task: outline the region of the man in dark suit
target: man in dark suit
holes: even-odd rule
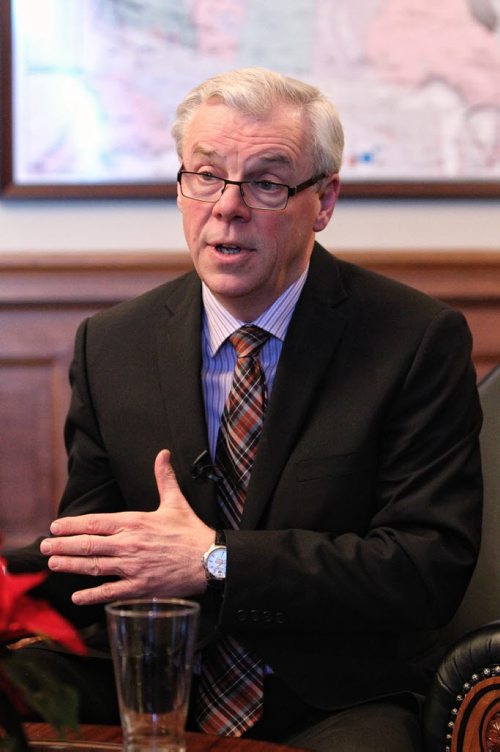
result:
[[[471,358],[471,337],[462,315],[427,296],[331,256],[314,239],[331,218],[338,195],[343,132],[333,107],[315,88],[257,68],[222,75],[199,86],[180,105],[174,131],[182,165],[178,178],[178,202],[195,271],[84,322],[78,331],[71,373],[73,393],[66,430],[70,472],[58,518],[40,547],[51,571],[50,588],[79,624],[92,624],[105,602],[131,596],[185,596],[199,598],[202,605],[202,656],[219,638],[231,637],[258,657],[263,672],[263,703],[245,734],[335,752],[421,750],[417,697],[424,693],[441,654],[436,630],[450,619],[460,601],[476,561],[480,532],[481,480],[478,440],[481,419]],[[239,524],[230,526],[221,514],[218,433],[237,358],[228,336],[248,324],[268,333],[257,358],[266,383],[268,404]],[[220,566],[214,571],[209,560],[215,551]]]

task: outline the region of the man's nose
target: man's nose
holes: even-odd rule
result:
[[[214,206],[214,210],[219,214],[224,215],[239,216],[248,217],[251,210],[246,204],[243,198],[242,188],[240,185],[230,184],[226,184],[223,189],[219,198]]]

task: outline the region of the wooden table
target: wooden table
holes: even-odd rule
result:
[[[122,731],[119,726],[81,725],[77,737],[62,743],[49,725],[40,723],[26,723],[25,727],[27,736],[36,752],[62,752],[68,750],[93,752],[91,750],[121,750]],[[293,752],[293,748],[282,745],[257,740],[223,737],[187,732],[187,752]]]

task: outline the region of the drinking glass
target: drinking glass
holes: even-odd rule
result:
[[[192,666],[200,605],[189,600],[157,598],[120,601],[106,605],[107,618],[124,741],[124,751],[129,752],[141,752],[146,749],[160,752],[185,752],[185,726],[189,696]]]

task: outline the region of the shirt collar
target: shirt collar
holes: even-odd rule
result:
[[[214,356],[220,347],[232,333],[245,324],[230,314],[215,297],[206,284],[202,281],[202,296],[204,311],[204,320],[203,327],[210,355]],[[293,283],[275,300],[273,304],[251,323],[262,328],[283,342],[292,314],[306,280],[309,267],[307,267],[297,280]]]

